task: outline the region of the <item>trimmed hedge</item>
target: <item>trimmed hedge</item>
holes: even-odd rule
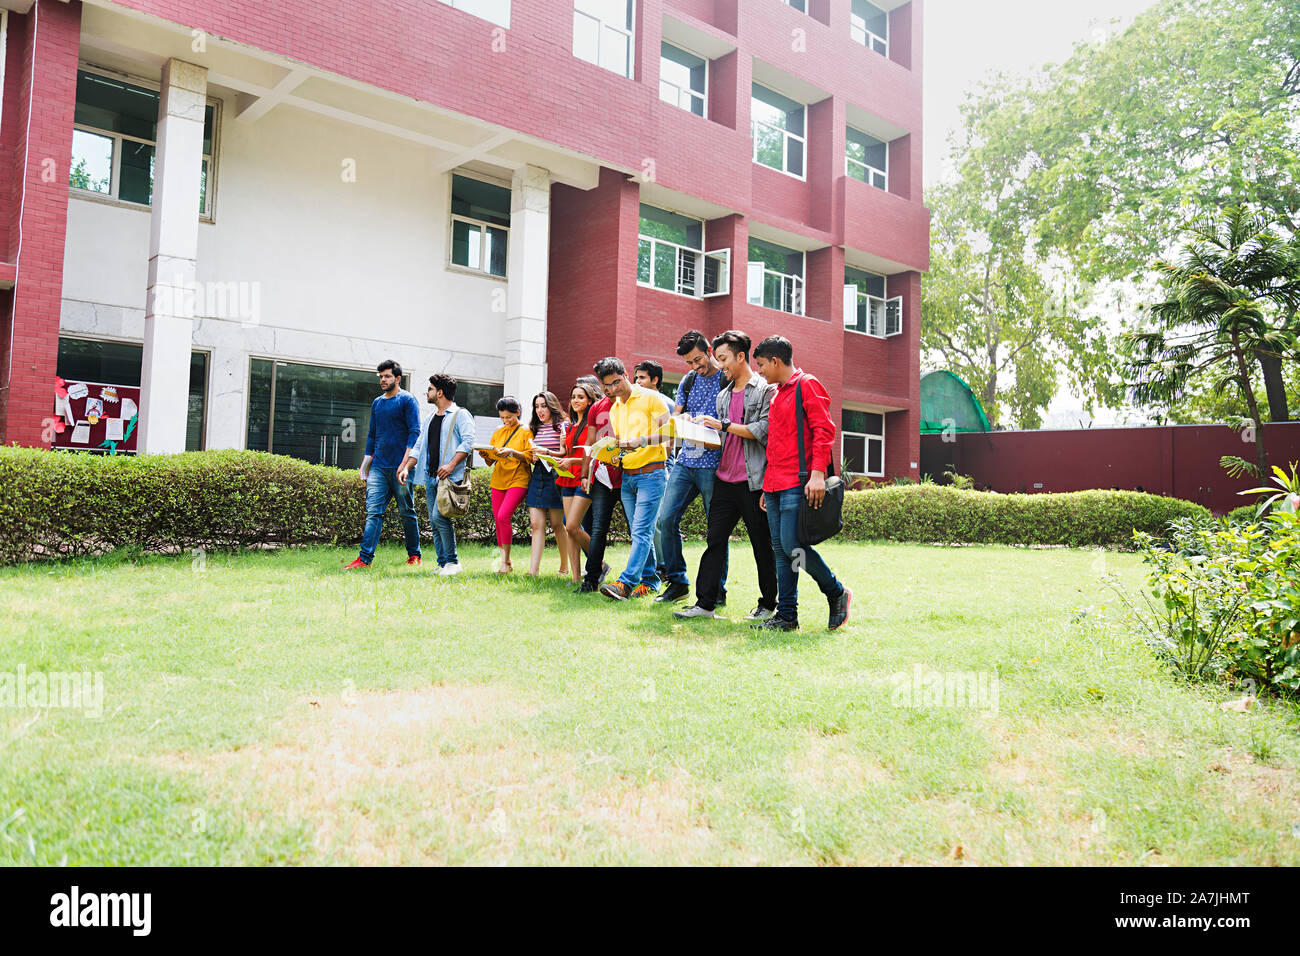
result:
[[[313,543],[356,544],[365,525],[364,486],[357,473],[308,464],[293,458],[248,451],[197,452],[165,456],[103,456],[0,447],[0,563],[103,553],[120,548],[167,551]],[[1130,547],[1133,529],[1164,536],[1169,520],[1184,515],[1209,515],[1201,505],[1137,492],[1094,491],[1063,494],[1003,495],[915,484],[850,493],[846,496],[844,540],[888,539],[900,541]],[[474,469],[471,511],[455,522],[458,536],[467,541],[494,541],[487,468]],[[698,498],[687,511],[682,528],[688,538],[703,539],[706,522]],[[386,540],[401,540],[401,525],[391,503],[383,531]],[[416,486],[416,507],[425,539],[430,538],[423,488]],[[516,541],[528,539],[528,512],[521,507],[514,518]],[[621,509],[616,509],[611,539],[628,540]]]

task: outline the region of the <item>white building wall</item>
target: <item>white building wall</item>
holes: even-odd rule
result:
[[[282,105],[255,123],[235,121],[233,99],[227,99],[219,115],[214,222],[200,224],[197,276],[201,290],[229,291],[223,318],[198,303],[193,348],[210,351],[206,447],[244,447],[250,356],[371,370],[383,358],[396,358],[412,376],[412,391],[423,401],[428,375],[440,370],[470,381],[504,382],[506,282],[448,268],[450,174],[433,174],[429,150],[407,141]],[[69,205],[61,329],[64,334],[142,341],[151,213],[145,208],[74,197]]]

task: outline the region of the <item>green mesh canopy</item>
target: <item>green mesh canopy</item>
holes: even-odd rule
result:
[[[955,427],[956,432],[990,432],[990,425],[982,405],[969,386],[963,379],[945,369],[926,373],[920,381],[921,415],[921,434],[943,433],[947,427]]]

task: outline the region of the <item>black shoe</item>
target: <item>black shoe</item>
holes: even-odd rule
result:
[[[584,581],[579,587],[574,589],[572,593],[577,594],[595,593],[598,589],[598,585],[593,585],[588,582]]]
[[[762,631],[795,631],[799,629],[798,620],[790,621],[778,616],[774,616],[765,620],[756,622],[750,625],[752,629]]]
[[[721,592],[715,604],[715,611],[726,606],[727,600],[726,592]]]
[[[852,592],[847,587],[843,587],[841,595],[835,600],[830,602],[830,612],[828,624],[828,628],[833,631],[839,628],[849,620]]]
[[[678,582],[669,582],[662,594],[655,598],[656,603],[675,603],[690,595],[690,590],[689,586]]]
[[[611,569],[609,564],[602,562],[602,569],[597,582],[597,587],[604,582]]]

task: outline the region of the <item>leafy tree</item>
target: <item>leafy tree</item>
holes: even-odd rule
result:
[[[1270,321],[1278,311],[1293,314],[1300,305],[1300,275],[1294,255],[1263,219],[1250,215],[1243,207],[1232,207],[1221,220],[1209,219],[1194,225],[1180,261],[1156,263],[1166,298],[1147,309],[1152,327],[1127,334],[1128,358],[1127,370],[1136,402],[1167,403],[1179,397],[1190,385],[1203,378],[1211,382],[1211,394],[1218,397],[1233,388],[1244,402],[1255,431],[1258,474],[1268,473],[1261,408],[1252,378],[1252,359],[1261,352],[1278,357],[1295,351],[1295,333]]]
[[[962,376],[978,395],[992,423],[1036,428],[1059,385],[1061,373],[1091,409],[1097,400],[1110,405],[1121,397],[1111,346],[1102,320],[1087,314],[1090,289],[1076,282],[1065,260],[1051,262],[1038,255],[1029,241],[1012,186],[1023,167],[1031,99],[1015,83],[997,78],[966,103],[965,139],[955,150],[965,157],[958,180],[931,191],[926,200],[932,211],[931,266],[923,287],[922,350],[942,355],[945,367]]]

